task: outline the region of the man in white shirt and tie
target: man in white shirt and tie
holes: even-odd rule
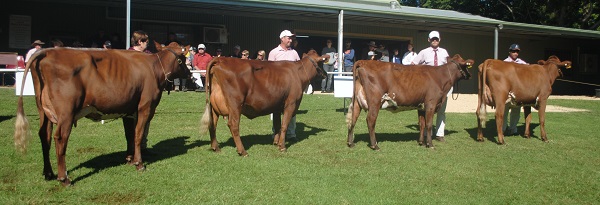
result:
[[[422,50],[418,54],[413,60],[411,64],[414,65],[421,65],[440,66],[446,63],[447,59],[449,56],[448,52],[444,48],[438,47],[441,40],[440,35],[438,31],[431,31],[429,34],[428,40],[431,46]],[[436,130],[433,131],[436,133],[436,139],[442,142],[445,142],[444,135],[445,123],[446,119],[445,113],[447,102],[447,98],[442,104],[440,108],[437,112],[436,123]],[[450,88],[449,92],[447,93],[447,97],[449,97],[453,91],[453,88]]]

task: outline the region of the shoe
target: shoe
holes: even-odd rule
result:
[[[436,136],[436,138],[435,139],[441,142],[445,142],[445,140],[444,136]]]
[[[183,88],[182,90],[183,92],[187,92],[189,90],[187,88]]]
[[[512,132],[505,134],[505,136],[517,136],[518,134],[518,132]]]
[[[297,142],[298,140],[295,134],[290,134],[292,135],[286,135],[286,140],[290,142]]]

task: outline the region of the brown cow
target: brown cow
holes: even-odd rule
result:
[[[260,116],[268,115],[273,112],[273,126],[276,134],[273,143],[278,145],[280,151],[285,151],[285,135],[289,122],[299,107],[303,96],[303,91],[317,74],[326,75],[325,71],[316,64],[329,56],[319,57],[315,51],[311,50],[299,61],[295,62],[289,61],[281,61],[275,62],[267,61],[244,60],[236,58],[219,57],[212,60],[207,67],[206,90],[207,98],[205,111],[202,120],[202,131],[210,130],[211,148],[216,152],[220,151],[216,139],[216,127],[219,116],[225,116],[239,155],[247,157],[247,153],[240,139],[239,128],[240,117],[242,114],[250,119]],[[280,117],[283,112],[283,121]]]
[[[552,91],[552,84],[562,73],[559,67],[563,67],[570,68],[572,62],[568,61],[561,62],[557,56],[550,56],[547,61],[542,60],[538,61],[538,65],[526,65],[509,62],[505,62],[500,60],[488,59],[479,65],[479,86],[477,115],[478,125],[477,141],[484,141],[483,137],[482,128],[483,124],[486,120],[486,105],[491,106],[496,108],[495,118],[499,144],[505,144],[502,127],[504,119],[504,109],[508,109],[514,106],[524,106],[524,113],[526,120],[525,137],[530,138],[531,105],[538,110],[540,127],[542,140],[547,142],[547,138],[545,128],[545,111],[547,100]]]
[[[155,54],[124,50],[82,49],[65,48],[45,49],[37,52],[29,61],[25,70],[25,74],[31,69],[36,101],[40,118],[40,125],[39,136],[42,144],[44,165],[43,174],[47,181],[55,178],[50,162],[49,153],[52,135],[53,124],[58,125],[54,135],[58,165],[58,175],[56,179],[66,186],[71,184],[66,172],[65,156],[68,141],[72,127],[77,125],[77,120],[84,117],[97,121],[107,119],[122,118],[127,142],[127,162],[134,165],[139,170],[145,169],[142,160],[140,146],[143,134],[147,133],[150,122],[160,101],[166,82],[178,77],[188,76],[190,72],[185,65],[185,55],[189,47],[182,48],[177,43],[173,43],[167,47],[156,46],[160,51]],[[23,110],[23,99],[21,94],[19,98],[15,135],[15,144],[19,150],[26,151],[26,142],[28,130],[28,123]]]
[[[392,63],[364,60],[358,61],[354,68],[354,92],[352,102],[349,106],[346,121],[348,125],[348,147],[354,147],[354,127],[362,108],[368,112],[367,123],[370,139],[370,147],[375,150],[379,149],[375,135],[375,125],[380,108],[395,112],[418,109],[420,131],[419,144],[423,145],[425,126],[427,130],[427,138],[426,147],[433,147],[432,140],[432,129],[433,116],[446,99],[451,86],[461,78],[470,79],[470,72],[466,69],[473,64],[473,60],[464,60],[457,53],[454,57],[446,59],[448,63],[440,66],[416,65],[408,66]]]

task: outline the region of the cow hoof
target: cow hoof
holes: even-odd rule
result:
[[[125,159],[127,163],[131,163],[133,158],[133,155],[127,155]]]
[[[428,144],[427,143],[426,148],[435,149],[434,145],[432,144]]]
[[[283,147],[285,148],[279,148],[279,151],[282,152],[286,152],[287,150],[287,148]]]
[[[356,147],[355,146],[355,144],[353,143],[349,143],[346,145],[350,148]]]
[[[423,146],[425,144],[421,141],[419,141],[418,144],[419,146]]]
[[[247,157],[248,155],[249,154],[245,151],[241,152],[238,152],[238,155],[243,157]]]
[[[500,141],[496,144],[501,145],[505,145],[505,142],[504,141]]]
[[[483,142],[486,141],[482,138],[478,138],[477,141],[479,142]]]
[[[136,166],[136,170],[142,172],[146,170],[146,169],[145,165],[141,164]]]
[[[46,173],[43,174],[46,181],[55,180],[57,179],[57,176],[53,174],[55,173],[50,172]]]
[[[211,148],[212,151],[217,153],[221,153],[219,152],[221,151],[220,148],[216,147],[217,148]]]
[[[70,179],[66,178],[64,179],[57,179],[61,184],[62,186],[67,187],[71,186],[71,183]]]
[[[377,151],[381,150],[380,149],[377,145],[373,146],[370,146],[371,149]]]

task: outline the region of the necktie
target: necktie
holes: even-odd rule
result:
[[[435,54],[434,55],[434,66],[438,66],[438,62],[437,49],[433,49],[433,50]]]

